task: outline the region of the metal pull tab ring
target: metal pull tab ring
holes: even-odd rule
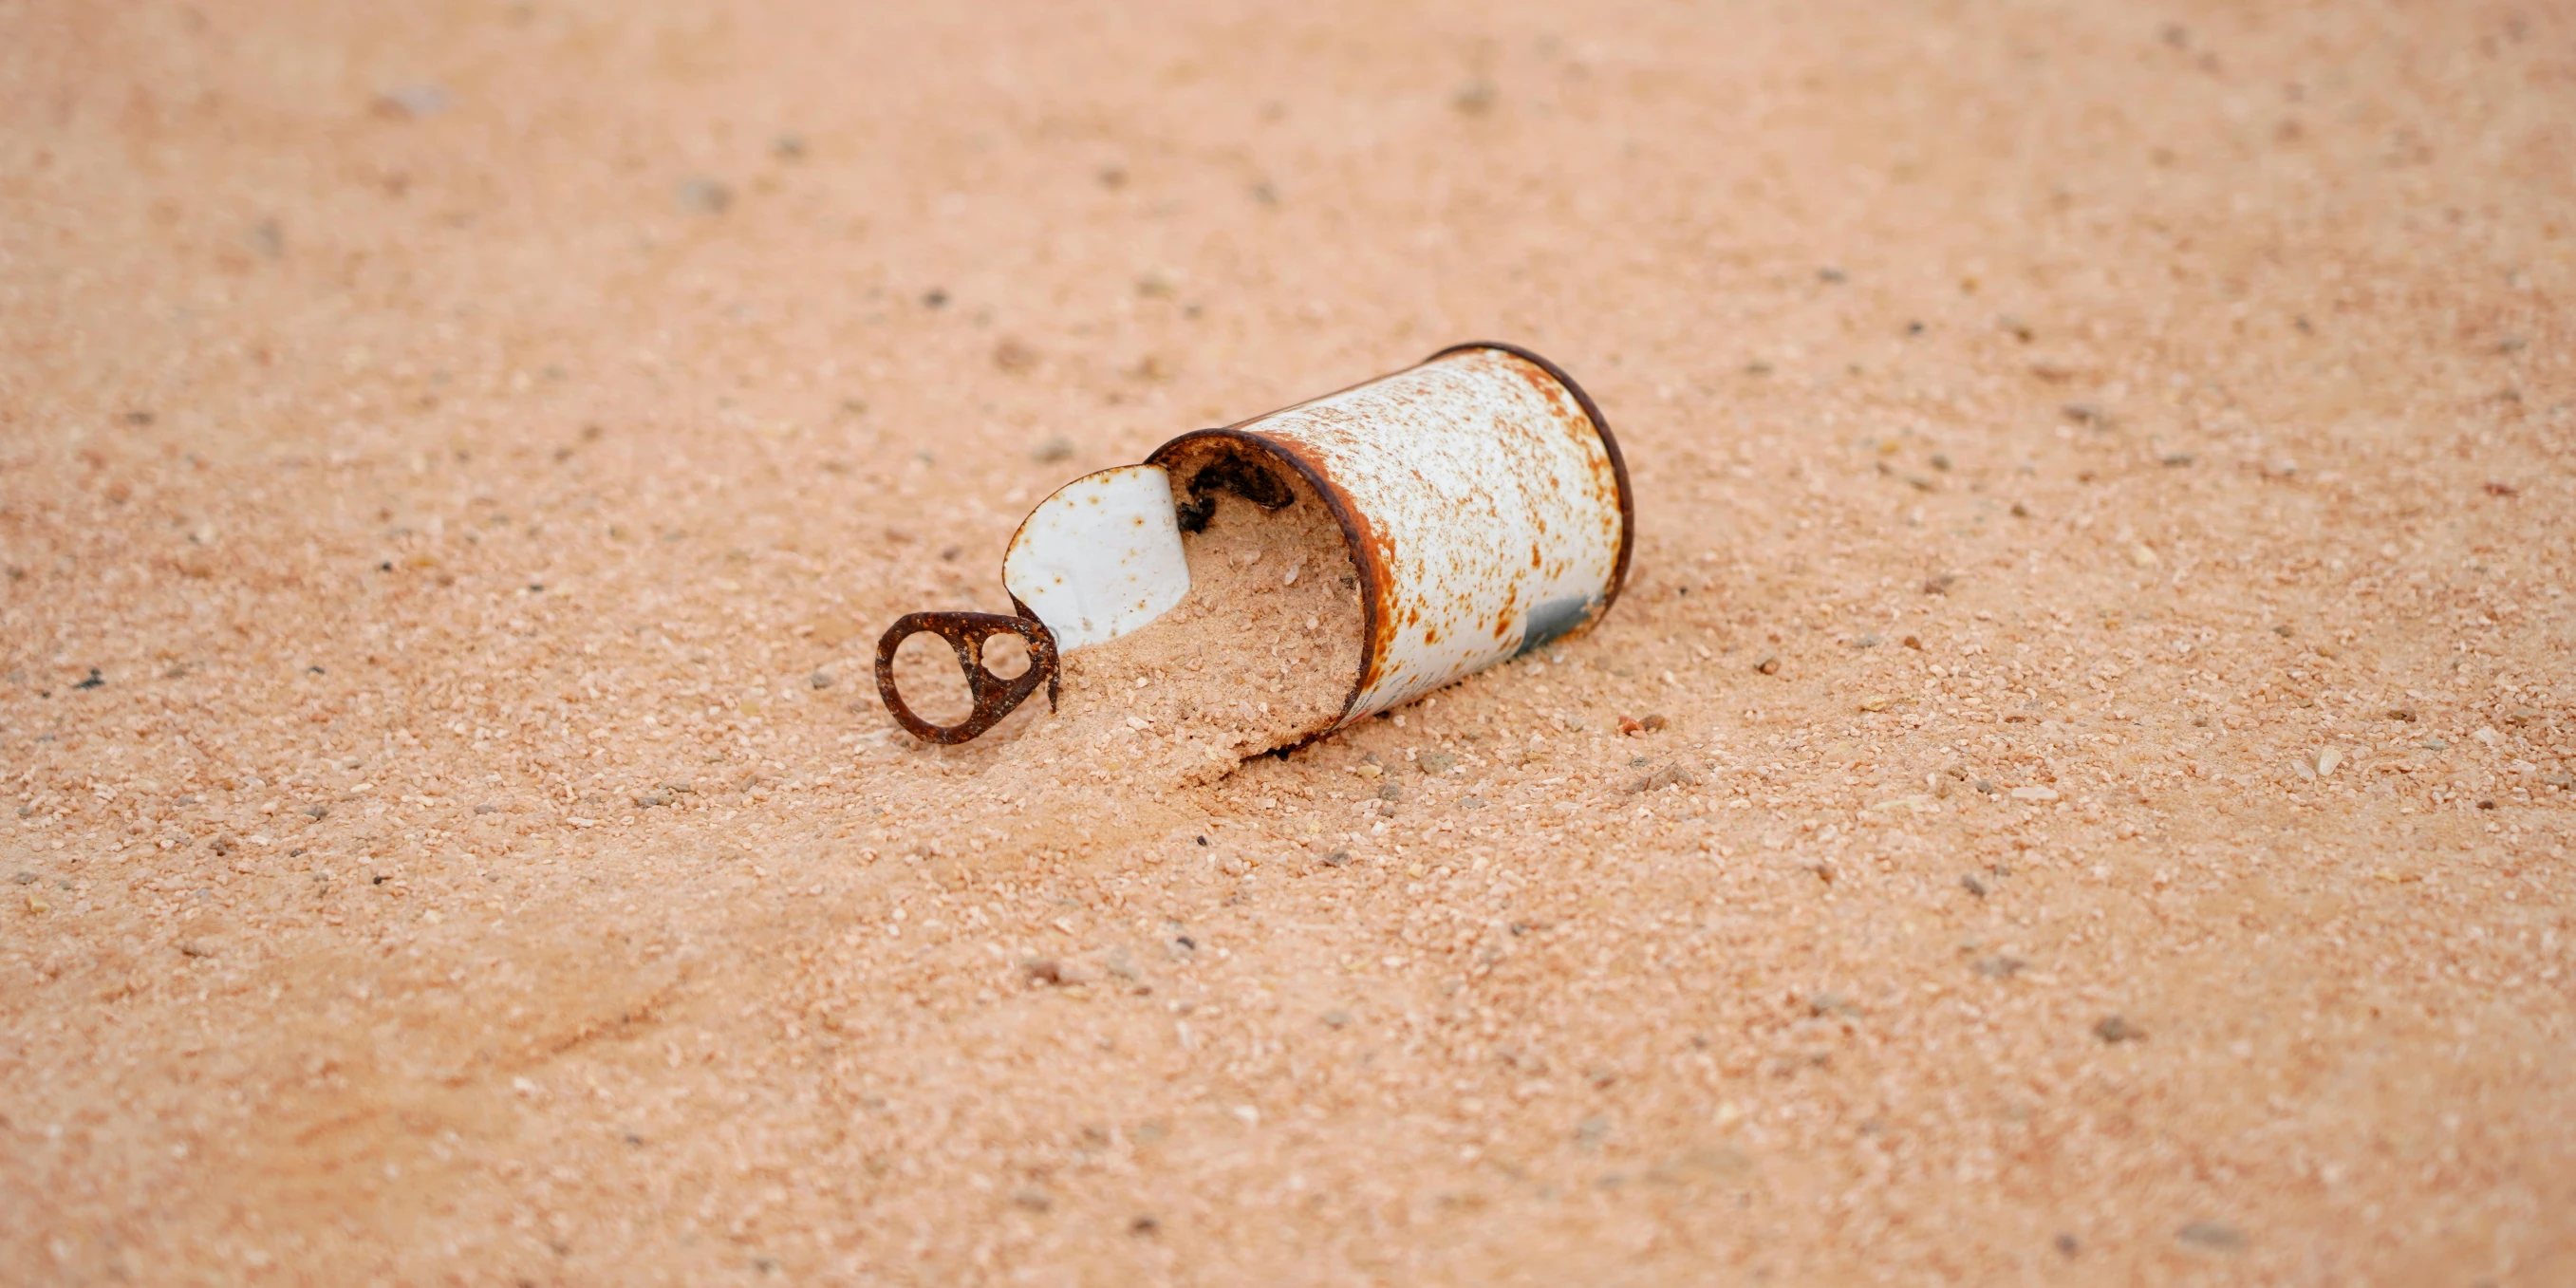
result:
[[[1047,687],[1051,711],[1056,703],[1059,662],[1056,641],[1048,628],[1034,617],[963,611],[912,612],[896,621],[880,639],[875,674],[885,707],[906,730],[925,741],[943,744],[964,743],[991,729],[1031,695],[1042,681]],[[897,649],[914,634],[933,633],[950,643],[966,675],[972,695],[972,711],[966,720],[953,726],[933,725],[913,713],[900,697],[893,672]],[[1029,646],[1030,666],[1022,675],[1007,678],[993,672],[983,661],[983,647],[992,637],[1005,633],[1018,634]]]

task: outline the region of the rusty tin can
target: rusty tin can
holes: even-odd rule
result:
[[[1085,475],[1039,504],[1014,536],[1003,565],[1016,614],[918,613],[897,621],[881,641],[876,673],[889,709],[910,732],[936,742],[962,742],[987,730],[1044,682],[1053,694],[1058,654],[1119,636],[1171,608],[1189,589],[1181,532],[1204,517],[1211,492],[1277,487],[1274,469],[1298,475],[1338,522],[1358,581],[1363,633],[1349,694],[1340,711],[1309,738],[1397,705],[1597,622],[1621,592],[1634,544],[1633,491],[1618,447],[1596,405],[1560,367],[1519,346],[1484,341],[1447,348],[1414,367],[1230,426],[1187,433],[1160,446],[1143,464]],[[903,639],[926,630],[949,638],[967,672],[975,710],[962,724],[942,727],[918,719],[896,694],[892,660]],[[1008,680],[981,664],[982,640],[1007,631],[1029,641],[1033,667]]]

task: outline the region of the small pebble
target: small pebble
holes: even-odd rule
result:
[[[690,213],[709,216],[722,214],[728,209],[732,200],[732,192],[725,184],[707,177],[693,177],[681,182],[675,190],[675,199],[682,209]]]
[[[1765,654],[1755,665],[1754,669],[1759,673],[1765,675],[1776,674],[1780,668],[1779,657],[1775,654]]]
[[[818,669],[810,674],[807,678],[807,682],[812,689],[821,690],[830,687],[834,682],[834,677],[827,671]]]
[[[2242,1250],[2246,1241],[2243,1233],[2234,1227],[2212,1221],[2193,1221],[2180,1228],[2174,1237],[2182,1243],[2215,1251],[2234,1252]]]
[[[404,119],[422,119],[442,113],[452,105],[451,96],[443,87],[433,83],[418,83],[397,88],[379,96],[377,107],[379,114]]]
[[[2094,1026],[2093,1033],[2106,1044],[2115,1044],[2143,1039],[2146,1035],[2145,1031],[2126,1021],[2125,1017],[2116,1014],[2106,1017]]]
[[[1628,794],[1632,795],[1661,789],[1668,786],[1696,787],[1700,782],[1699,776],[1678,762],[1664,766],[1640,778],[1628,788]]]
[[[1047,438],[1031,449],[1030,455],[1033,461],[1043,464],[1050,464],[1070,459],[1076,452],[1075,446],[1069,438],[1059,435]]]

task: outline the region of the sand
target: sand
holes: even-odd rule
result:
[[[2572,707],[2576,28],[2552,5],[1494,6],[867,11],[819,3],[241,4],[18,6],[0,58],[0,1082],[0,1279],[31,1282],[2565,1282],[2576,1279]],[[1626,595],[1599,628],[1300,750],[1200,783],[1127,777],[1110,745],[1025,770],[1012,737],[928,750],[893,729],[866,682],[878,631],[905,610],[1004,607],[994,572],[1012,524],[1062,479],[1486,336],[1532,345],[1584,381],[1626,450],[1642,534]]]

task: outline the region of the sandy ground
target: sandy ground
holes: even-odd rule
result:
[[[459,0],[420,4],[0,2],[0,849],[0,1278],[13,1283],[2576,1282],[2575,752],[2576,18],[2556,3],[1471,5],[985,6],[959,18],[837,4]],[[927,751],[892,729],[866,677],[877,631],[917,607],[999,607],[1002,541],[1048,488],[1185,432],[1341,387],[1472,337],[1531,344],[1589,385],[1634,469],[1642,537],[1630,589],[1602,628],[1299,753],[1186,789],[1133,780],[1120,745],[1033,770],[989,746]]]

